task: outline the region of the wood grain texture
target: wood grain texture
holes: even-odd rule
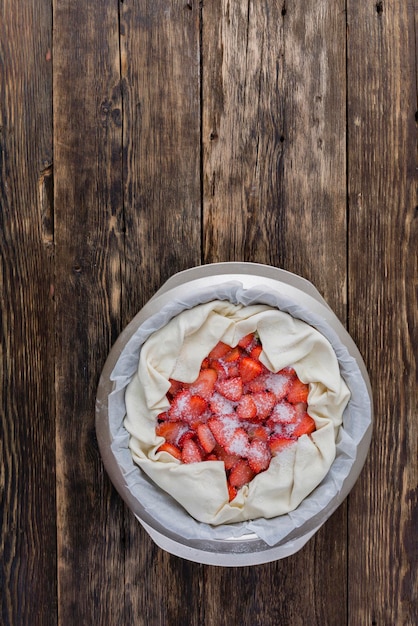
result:
[[[113,490],[103,468],[96,442],[94,426],[95,396],[100,372],[111,345],[121,330],[121,264],[123,260],[123,205],[121,181],[122,163],[122,125],[118,12],[117,3],[101,1],[98,5],[69,1],[54,2],[54,134],[55,160],[56,322],[57,326],[56,387],[58,585],[59,624],[124,624],[123,582],[124,564],[123,505]]]
[[[124,3],[121,7],[121,57],[124,121],[123,133],[124,149],[123,179],[125,227],[125,266],[123,284],[123,319],[129,321],[170,275],[200,263],[201,204],[200,195],[200,76],[199,53],[199,2],[186,3],[181,0],[160,1],[150,0],[142,3]]]
[[[234,3],[220,0],[203,6],[202,68],[203,94],[202,107],[204,258],[207,262],[237,260],[270,263],[298,273],[313,281],[343,321],[346,315],[346,226],[345,45],[346,20],[343,1],[331,5],[327,2],[284,3],[256,2]],[[346,617],[346,509],[343,505],[302,552],[281,562],[247,570],[246,575],[240,570],[217,575],[206,585],[207,617],[210,624],[232,623],[287,624],[345,624]],[[315,594],[317,578],[340,599],[338,603],[325,602]],[[221,618],[216,610],[219,595],[230,598]],[[245,610],[241,608],[242,596],[234,593],[234,588],[247,588],[258,592],[245,594]],[[262,595],[266,580],[268,589],[275,589],[274,597]],[[305,585],[294,588],[294,579],[304,579]],[[297,608],[303,604],[304,614]]]
[[[416,590],[417,455],[416,288],[417,283],[416,116],[417,103],[416,10],[415,0],[357,0],[203,1],[61,0],[13,3],[4,0],[0,8],[0,245],[2,293],[0,336],[2,371],[0,427],[0,554],[1,624],[8,626],[82,625],[195,626],[305,626],[414,626],[418,621]],[[364,471],[349,498],[300,552],[286,559],[256,567],[218,568],[182,560],[159,549],[123,504],[104,471],[95,436],[94,409],[98,379],[108,353],[119,332],[171,274],[199,263],[236,260],[269,263],[301,274],[314,283],[349,330],[365,358],[375,393],[376,432]]]
[[[375,2],[359,2],[352,0],[348,3],[348,94],[349,224],[350,258],[349,271],[350,331],[360,347],[370,371],[375,402],[375,435],[366,467],[350,497],[349,508],[349,624],[391,624],[412,626],[418,622],[417,585],[417,548],[413,535],[417,527],[417,411],[418,407],[416,358],[417,354],[417,260],[416,171],[413,165],[416,157],[416,131],[415,120],[417,89],[417,63],[414,53],[415,31],[413,3]]]
[[[52,224],[46,224],[44,218],[50,211],[48,190],[50,186],[52,157],[51,61],[51,9],[48,3],[30,1],[18,6],[5,0],[0,10],[0,275],[2,310],[0,329],[1,388],[0,431],[0,593],[1,598],[0,621],[2,625],[29,624],[34,617],[46,626],[56,624],[57,607],[56,584],[55,470],[54,383],[54,337],[52,292],[53,266]]]
[[[200,63],[199,4],[195,2],[155,1],[121,4],[121,56],[124,122],[123,133],[123,171],[124,211],[126,230],[124,249],[123,300],[122,319],[128,322],[170,275],[176,272],[199,264],[201,259],[200,108]],[[125,565],[125,596],[126,622],[139,625],[205,623],[198,600],[203,568],[170,556],[158,549],[133,516],[127,514],[124,527],[126,540]]]
[[[346,236],[345,219],[346,183],[345,145],[345,21],[344,2],[289,2],[285,3],[255,2],[234,3],[220,0],[203,6],[203,129],[204,257],[206,261],[246,260],[282,266],[313,281],[344,321],[345,315]],[[324,273],[324,267],[333,269]]]

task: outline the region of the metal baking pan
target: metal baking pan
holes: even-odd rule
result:
[[[200,563],[224,566],[241,566],[265,563],[289,556],[300,550],[344,500],[355,483],[365,462],[370,443],[372,428],[372,394],[368,374],[362,358],[354,342],[326,302],[311,283],[301,277],[278,268],[259,264],[230,262],[199,266],[179,273],[170,278],[155,294],[139,312],[121,334],[113,346],[103,369],[98,386],[96,405],[96,429],[99,447],[105,467],[115,487],[139,521],[158,546],[174,555]],[[335,332],[357,364],[367,389],[370,400],[370,426],[359,444],[356,460],[342,488],[324,514],[313,519],[308,530],[303,528],[289,536],[284,543],[270,546],[253,534],[227,540],[190,540],[168,530],[150,515],[138,498],[134,497],[128,488],[124,475],[111,448],[112,437],[109,425],[108,398],[114,387],[111,374],[125,346],[141,325],[174,298],[187,298],[190,293],[200,287],[208,287],[230,281],[240,281],[244,288],[257,287],[261,282],[275,292],[279,291],[291,300],[315,313]]]

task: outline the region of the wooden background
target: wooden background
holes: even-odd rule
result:
[[[190,0],[24,0],[0,0],[0,43],[1,371],[0,577],[1,625],[95,625],[392,626],[417,625],[417,376],[417,261],[416,132],[417,112],[416,0]],[[313,282],[349,330],[364,357],[374,389],[375,431],[369,456],[359,481],[345,503],[299,553],[285,560],[255,567],[221,568],[196,564],[171,556],[155,546],[114,491],[101,463],[94,430],[95,394],[100,373],[110,348],[122,329],[171,274],[196,264],[234,260],[266,263],[298,273]]]

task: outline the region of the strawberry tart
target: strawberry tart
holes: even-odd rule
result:
[[[227,301],[215,300],[183,311],[150,336],[142,347],[137,371],[126,390],[125,399],[126,406],[125,427],[130,436],[129,445],[134,462],[162,489],[169,494],[196,520],[213,525],[226,524],[260,518],[267,519],[293,511],[324,479],[334,460],[339,429],[350,394],[340,372],[337,358],[331,345],[325,337],[309,324],[270,306],[233,304]]]

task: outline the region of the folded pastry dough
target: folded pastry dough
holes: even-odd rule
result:
[[[308,324],[267,305],[236,305],[226,301],[215,300],[184,311],[172,319],[162,328],[149,337],[141,349],[138,370],[127,387],[125,396],[126,410],[124,425],[130,435],[130,448],[134,462],[160,487],[167,492],[198,521],[214,525],[238,522],[262,517],[270,518],[293,511],[324,478],[335,458],[337,434],[350,393],[340,373],[338,361],[332,346],[324,336]],[[166,396],[170,386],[169,377],[189,384],[197,378],[203,360],[218,342],[222,341],[233,347],[246,335],[256,331],[259,335],[263,348],[260,359],[267,368],[274,372],[291,365],[302,382],[309,383],[308,412],[316,423],[316,431],[309,436],[303,435],[295,443],[272,458],[269,468],[255,477],[248,485],[243,487],[233,501],[229,502],[226,478],[223,463],[217,461],[183,464],[165,452],[156,452],[164,440],[155,433],[157,416],[170,406]]]

